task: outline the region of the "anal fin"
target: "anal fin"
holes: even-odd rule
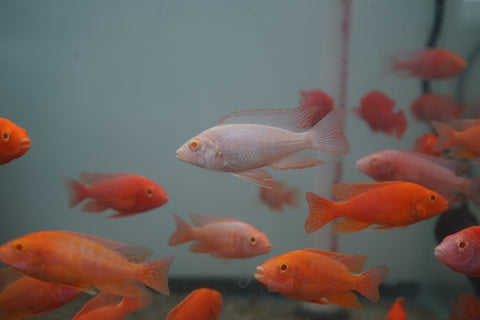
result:
[[[356,308],[354,309],[362,308],[362,306],[354,293],[350,291],[347,291],[339,295],[332,297],[328,297],[327,300],[332,303],[346,308]]]
[[[359,231],[371,226],[371,223],[359,221],[352,218],[344,218],[337,222],[336,223],[332,229],[331,233],[351,233]]]

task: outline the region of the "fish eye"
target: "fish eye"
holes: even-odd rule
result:
[[[24,252],[26,249],[26,245],[20,242],[17,242],[12,244],[12,249],[14,252],[19,254]]]
[[[3,141],[8,142],[10,138],[11,134],[9,130],[6,130],[2,132],[1,137]]]
[[[433,194],[430,194],[428,198],[429,198],[429,200],[432,204],[436,202],[437,200],[437,196]]]
[[[152,197],[154,193],[153,187],[152,189],[151,187],[146,190],[146,194],[148,197]]]
[[[279,272],[281,273],[285,273],[289,268],[288,264],[284,263],[281,263],[278,268]]]
[[[189,147],[191,151],[195,151],[199,148],[200,144],[199,140],[197,139],[192,139],[189,143]]]
[[[250,235],[250,240],[249,238],[251,244],[254,245],[256,245],[258,241],[257,237],[252,235],[251,237]]]
[[[468,242],[463,239],[457,239],[456,241],[456,245],[458,249],[463,251],[465,249],[468,247]]]
[[[377,165],[379,161],[377,157],[373,157],[370,161],[370,164],[375,166],[376,165]]]

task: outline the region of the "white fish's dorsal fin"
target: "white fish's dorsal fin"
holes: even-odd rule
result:
[[[473,126],[480,125],[480,119],[454,119],[456,120],[452,120],[450,123],[451,128],[456,131],[464,131],[469,128]]]
[[[73,236],[80,237],[87,240],[95,242],[106,248],[115,252],[121,255],[126,258],[129,262],[136,263],[142,262],[149,257],[153,255],[153,251],[149,248],[143,245],[110,240],[90,235],[69,231],[60,231]]]
[[[242,221],[233,218],[221,217],[216,217],[200,215],[192,213],[189,215],[193,225],[196,227],[201,227],[210,224],[214,223],[227,222],[240,222]]]
[[[119,304],[123,297],[105,292],[102,292],[87,302],[81,310],[76,314],[72,320],[78,319],[84,315],[98,308],[109,306],[114,306]]]
[[[422,158],[426,160],[431,161],[457,174],[462,174],[466,172],[472,168],[472,165],[466,162],[459,161],[457,160],[444,158],[416,152],[412,151],[401,151],[410,155]]]
[[[374,189],[382,188],[388,186],[405,183],[401,181],[384,181],[386,182],[362,183],[354,183],[336,184],[332,186],[331,190],[335,198],[340,201],[344,201],[348,200],[357,195],[370,191]]]
[[[301,131],[306,131],[313,126],[315,121],[318,122],[318,116],[323,110],[321,107],[311,106],[309,107],[303,107],[284,109],[254,110],[248,110],[238,111],[228,114],[219,121],[218,125],[245,124],[251,124],[262,125],[280,128],[287,130],[296,132]]]
[[[8,287],[15,282],[25,276],[24,274],[11,268],[8,267],[0,269],[0,294]]]
[[[96,183],[110,179],[118,177],[132,175],[128,173],[102,173],[86,172],[82,172],[80,173],[79,174],[79,178],[81,182],[90,185],[96,184]]]
[[[365,264],[368,259],[368,256],[360,255],[341,254],[339,253],[326,251],[315,249],[302,249],[302,250],[326,256],[339,262],[345,266],[350,272],[354,272],[356,273],[360,272],[363,268]]]

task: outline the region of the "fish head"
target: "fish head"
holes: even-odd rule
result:
[[[215,149],[213,142],[207,130],[194,137],[190,139],[186,142],[177,150],[176,155],[177,159],[196,166],[203,168],[208,168],[212,157],[215,159],[216,156]]]
[[[5,264],[28,275],[34,276],[43,272],[45,268],[44,260],[42,251],[38,243],[31,241],[26,237],[23,237],[9,241],[0,247],[0,262]]]
[[[394,169],[393,164],[386,155],[378,152],[362,158],[356,161],[356,167],[361,171],[377,181],[384,181],[391,180],[393,176]]]
[[[294,260],[290,259],[286,254],[269,259],[261,265],[256,267],[256,272],[254,276],[257,280],[265,285],[272,292],[277,292],[286,295],[292,295],[296,293],[300,286],[300,281],[301,271]]]
[[[241,256],[246,257],[252,257],[260,255],[265,254],[271,251],[272,246],[270,241],[266,234],[259,231],[252,227],[247,229],[243,232],[239,238]]]
[[[137,191],[137,208],[143,211],[149,210],[163,205],[168,202],[169,196],[165,190],[159,185],[150,180],[146,179],[146,183],[142,184],[141,186]]]
[[[435,247],[434,252],[435,257],[453,270],[460,273],[469,274],[479,269],[480,255],[477,254],[480,240],[478,236],[478,227],[471,227],[462,230],[454,234],[445,237],[441,243]]]
[[[443,196],[436,192],[422,187],[423,192],[418,192],[413,195],[417,197],[416,214],[417,221],[424,220],[428,219],[441,213],[448,209],[448,202]]]
[[[0,129],[0,144],[3,152],[10,154],[13,158],[17,158],[23,155],[29,150],[31,146],[31,142],[29,138],[26,130],[5,119],[3,119],[7,121],[2,121],[2,125]]]

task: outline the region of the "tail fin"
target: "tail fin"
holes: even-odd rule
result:
[[[306,193],[306,198],[309,208],[309,214],[305,223],[305,229],[307,233],[312,233],[334,219],[335,218],[334,211],[336,203],[332,201],[323,198],[310,192]]]
[[[299,188],[294,188],[287,190],[285,193],[285,201],[288,206],[296,208],[299,206],[299,192],[300,192]]]
[[[175,256],[174,255],[167,257],[143,264],[143,269],[142,280],[141,282],[147,286],[161,293],[166,294],[170,294],[168,283],[168,273],[171,264]]]
[[[349,152],[349,143],[343,133],[344,113],[341,109],[335,108],[322,119],[309,131],[312,141],[312,148],[317,150],[335,153],[343,153],[345,154]]]
[[[407,126],[407,118],[406,118],[404,113],[402,109],[395,114],[395,125],[396,137],[397,139],[401,139]]]
[[[65,181],[69,197],[69,204],[70,208],[71,208],[75,207],[78,203],[82,202],[87,196],[86,193],[87,187],[80,183],[72,179],[66,178]]]
[[[176,246],[187,242],[193,240],[192,235],[193,227],[175,214],[174,215],[174,216],[177,228],[175,232],[170,236],[169,243],[170,246]]]
[[[476,177],[472,178],[468,178],[467,181],[466,189],[464,192],[465,195],[476,204],[480,206],[480,179],[479,177]]]
[[[357,291],[370,300],[374,302],[378,302],[379,298],[378,286],[384,281],[388,274],[388,267],[384,266],[380,266],[373,269],[367,271],[359,275],[360,278],[359,283],[359,287]]]
[[[454,134],[455,132],[449,127],[443,123],[435,120],[432,120],[431,124],[437,133],[438,134],[438,138],[434,145],[433,146],[433,151],[441,151],[449,148],[453,146],[454,142]]]

